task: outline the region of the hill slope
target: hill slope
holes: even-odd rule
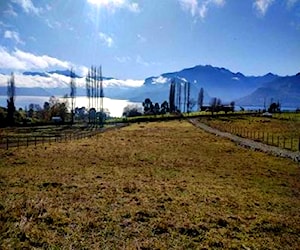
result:
[[[263,105],[265,101],[267,106],[272,100],[276,102],[279,101],[282,106],[295,107],[300,107],[300,74],[299,72],[296,76],[278,77],[272,81],[265,84],[261,87],[256,90],[252,93],[238,100],[237,99],[237,104],[242,105]]]

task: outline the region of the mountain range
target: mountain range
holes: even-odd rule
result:
[[[208,103],[212,97],[219,97],[225,104],[235,100],[237,105],[244,106],[258,106],[269,105],[271,101],[280,102],[282,106],[295,107],[300,107],[300,73],[292,76],[280,76],[271,73],[261,76],[246,76],[240,72],[234,73],[227,69],[216,67],[209,65],[204,66],[200,65],[174,72],[164,73],[158,76],[149,77],[144,80],[122,80],[111,77],[103,77],[104,90],[105,96],[114,99],[122,99],[137,102],[143,102],[145,98],[149,98],[154,102],[161,102],[168,100],[170,83],[172,80],[182,84],[187,81],[191,83],[191,98],[196,100],[201,86],[204,90],[204,103]],[[16,93],[20,96],[63,96],[69,93],[69,82],[70,70],[57,70],[46,72],[25,72],[15,77],[17,86]],[[86,92],[85,85],[85,78],[74,73],[77,85],[77,96],[85,96]],[[9,75],[0,74],[0,97],[7,94],[6,86]]]

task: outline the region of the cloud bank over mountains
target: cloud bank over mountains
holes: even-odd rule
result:
[[[141,79],[151,75],[156,75],[168,70],[176,70],[189,65],[204,64],[219,65],[236,70],[240,70],[248,74],[264,74],[271,71],[282,75],[295,73],[299,67],[299,51],[298,41],[300,26],[300,0],[248,0],[242,1],[220,0],[156,0],[150,1],[128,0],[89,0],[67,1],[11,0],[6,0],[0,6],[0,73],[8,73],[12,71],[43,70],[47,71],[59,68],[68,69],[72,67],[78,73],[83,75],[91,65],[103,65],[108,74],[122,79],[127,78]]]
[[[1,46],[0,49],[0,57],[1,59],[0,64],[0,68],[5,69],[25,70],[40,69],[45,69],[53,67],[60,67],[67,68],[71,67],[71,63],[67,61],[63,61],[56,58],[45,55],[40,56],[35,54],[23,51],[19,49],[14,49],[14,51],[9,52],[7,49]]]

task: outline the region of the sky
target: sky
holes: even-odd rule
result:
[[[0,0],[0,72],[44,71],[73,68],[77,74],[84,75],[91,65],[98,66],[102,65],[103,75],[120,79],[142,79],[199,65],[210,65],[227,68],[233,72],[240,72],[246,75],[263,75],[270,72],[280,75],[293,75],[300,72],[300,0],[50,0]]]

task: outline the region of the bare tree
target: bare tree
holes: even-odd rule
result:
[[[86,93],[88,100],[88,117],[90,123],[90,116],[91,100],[91,84],[90,80],[91,80],[90,70],[89,70],[85,80],[86,80]]]

